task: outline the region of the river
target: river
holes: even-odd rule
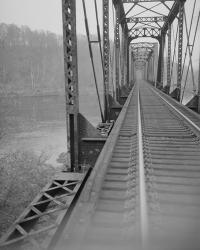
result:
[[[65,110],[65,96],[59,96],[22,96],[20,97],[1,97],[0,100],[0,151],[0,155],[18,150],[26,150],[34,152],[37,154],[45,153],[48,159],[48,163],[56,166],[58,164],[56,160],[61,152],[66,152],[66,133]],[[96,112],[96,108],[91,106],[89,103],[83,104],[85,97],[80,98],[81,105],[81,113],[89,113],[89,120],[95,125],[98,123],[99,119],[95,114]]]

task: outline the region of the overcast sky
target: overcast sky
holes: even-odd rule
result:
[[[61,4],[61,0],[0,0],[0,23],[4,22],[9,24],[13,23],[19,26],[25,25],[29,26],[32,30],[48,30],[57,34],[62,34],[62,19]],[[94,0],[85,0],[87,9],[90,32],[96,34],[96,26],[94,6]],[[77,0],[77,8],[77,33],[85,33],[85,28],[82,7],[82,0]],[[185,7],[188,19],[188,24],[190,19],[194,0],[187,0]],[[197,66],[199,51],[200,32],[198,31],[197,39],[194,57],[196,66]],[[196,21],[200,7],[200,0],[197,0],[194,22],[193,28],[191,34],[193,34]],[[98,6],[99,15],[99,19],[102,20],[102,0],[97,0]],[[113,38],[113,23],[112,25],[113,18],[110,18],[110,30],[111,32],[110,37]],[[185,36],[184,43],[186,44],[187,40]],[[112,6],[110,6],[110,10],[112,10]],[[109,15],[112,17],[112,14]],[[192,41],[189,42],[192,43]]]
[[[61,0],[0,0],[0,23],[4,22],[9,24],[13,23],[19,26],[26,25],[30,27],[31,29],[48,30],[58,34],[62,34],[62,19],[61,4]],[[77,19],[77,27],[78,33],[84,33],[84,21],[82,11],[82,4],[81,0],[77,0],[81,2],[77,6],[77,16],[82,17]],[[91,21],[94,17],[94,8],[90,8],[93,4],[93,0],[87,0],[87,5],[88,16],[91,16],[89,21],[90,25],[90,29],[93,34],[96,30],[96,25],[95,21]],[[101,7],[99,4],[99,13],[101,16]]]
[[[12,23],[16,24],[20,26],[25,25],[29,26],[32,29],[39,29],[48,30],[60,34],[62,33],[62,25],[61,4],[61,0],[0,0],[0,22],[8,23]]]

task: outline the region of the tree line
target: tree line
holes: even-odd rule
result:
[[[32,31],[29,27],[25,26],[19,27],[13,24],[10,25],[2,23],[0,26],[0,94],[31,94],[58,93],[63,91],[64,74],[63,71],[63,60],[62,37],[47,31]]]

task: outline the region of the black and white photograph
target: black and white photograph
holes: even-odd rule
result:
[[[200,0],[0,0],[0,249],[5,250],[200,250]]]

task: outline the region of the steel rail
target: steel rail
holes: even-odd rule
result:
[[[113,224],[112,218],[113,216],[121,213],[121,209],[128,212],[126,216],[131,217],[134,212],[130,212],[135,206],[132,200],[132,191],[135,185],[135,174],[134,165],[132,166],[134,155],[132,151],[135,150],[133,138],[136,137],[137,132],[134,132],[134,124],[130,125],[129,118],[132,114],[130,104],[133,100],[132,96],[135,95],[135,88],[133,88],[110,134],[98,158],[94,168],[83,190],[82,191],[76,206],[63,232],[60,237],[55,244],[54,242],[55,249],[60,249],[65,248],[65,236],[67,233],[70,243],[68,249],[75,247],[76,250],[81,249],[87,249],[89,242],[95,240],[95,236],[101,238],[103,234],[107,239],[110,233],[106,231],[107,225],[102,232],[100,227],[104,223]],[[109,206],[109,196],[114,205],[115,206]],[[107,212],[112,216],[112,210],[114,215],[110,218],[106,216]],[[127,198],[122,195],[120,199],[120,194],[124,192]],[[124,223],[128,223],[126,218],[122,219]],[[131,163],[127,165],[127,156]],[[104,213],[106,217],[102,217],[100,213]],[[112,197],[110,197],[110,192],[112,193]],[[121,220],[121,216],[119,216],[119,220]],[[94,225],[90,225],[94,221]],[[96,223],[100,226],[96,227]],[[94,236],[94,240],[90,238]],[[115,223],[117,223],[117,216]],[[87,238],[86,242],[83,240]]]
[[[172,104],[168,101],[156,91],[153,89],[152,90],[153,92],[157,94],[160,98],[172,108],[179,114],[185,119],[183,120],[185,120],[191,125],[199,132],[200,132],[200,127],[197,125],[190,119],[185,115],[178,109]]]
[[[196,185],[197,181],[191,172],[188,177],[188,171],[195,171],[200,174],[198,164],[200,148],[198,142],[198,138],[200,129],[197,130],[195,124],[185,115],[167,101],[151,87],[141,84],[141,88],[137,86],[134,93],[126,103],[124,108],[114,129],[111,133],[106,145],[102,152],[92,173],[88,180],[70,220],[55,249],[64,250],[66,246],[70,249],[82,250],[89,249],[120,249],[124,246],[128,249],[132,249],[133,245],[137,249],[155,249],[152,240],[159,233],[152,227],[152,221],[158,223],[159,227],[165,227],[169,222],[162,223],[157,219],[163,217],[160,205],[165,209],[169,206],[178,206],[179,212],[183,213],[186,209],[182,206],[182,195],[186,201],[191,199],[191,206],[199,206],[190,197],[190,193],[197,198],[199,193],[192,188]],[[126,215],[127,224],[122,223],[121,217],[125,210],[129,212],[132,216]],[[174,242],[169,242],[165,237],[162,244],[169,244],[173,246]],[[174,219],[173,212],[177,211],[170,208],[173,216],[169,218],[170,224]],[[165,198],[172,205],[165,204]],[[196,128],[194,134],[191,127]],[[137,192],[138,200],[134,198]],[[181,191],[183,193],[180,197],[178,196]],[[135,161],[139,163],[134,167]],[[172,185],[175,190],[170,190]],[[67,234],[67,240],[63,239]],[[184,184],[188,186],[189,192]],[[191,161],[190,166],[186,165]],[[164,229],[167,233],[169,229]],[[126,236],[121,237],[121,233]],[[134,112],[138,115],[133,116]],[[142,241],[138,242],[139,237]],[[174,195],[177,200],[174,200]],[[156,128],[154,125],[156,121]]]
[[[144,165],[143,140],[143,136],[142,125],[141,116],[140,97],[140,92],[138,88],[138,133],[139,161],[139,172],[140,200],[140,209],[141,213],[140,217],[141,221],[141,229],[142,241],[142,245],[144,249],[147,249],[148,243],[148,221],[147,204],[146,185]]]

